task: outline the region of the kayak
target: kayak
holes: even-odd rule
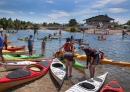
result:
[[[25,46],[9,46],[8,45],[7,50],[12,51],[22,50],[25,49]],[[2,49],[5,50],[5,47]]]
[[[114,79],[112,80],[103,87],[100,91],[101,92],[124,92],[124,91],[117,81]]]
[[[23,41],[27,41],[29,39],[23,38],[16,38],[19,40]]]
[[[37,79],[44,75],[49,69],[50,65],[52,61],[53,60],[43,60],[39,61],[35,61],[37,62],[36,64],[32,64],[28,66],[25,66],[10,73],[4,77],[2,78],[0,78],[0,92],[4,92],[3,91],[16,86],[30,81]]]
[[[74,59],[73,64],[74,67],[77,67],[83,68],[87,67],[83,65]],[[53,54],[55,57],[59,57],[60,58],[62,56],[64,56],[59,54],[60,55],[56,55],[56,52],[53,52]],[[65,60],[64,59],[60,61],[64,62],[62,63],[65,63]],[[76,56],[80,54],[78,54],[73,55]]]
[[[14,51],[2,50],[2,53],[5,54],[28,54],[29,52],[29,50],[22,50]],[[33,53],[37,52],[35,51],[37,50],[33,50]]]
[[[2,56],[4,56],[4,58],[14,58],[25,59],[29,59],[40,58],[44,56],[42,54],[36,55],[30,55],[32,56],[24,55],[13,55],[7,54]]]
[[[87,66],[85,66],[74,59],[73,64],[74,68],[75,67],[85,68]],[[65,63],[65,60],[60,60],[64,63]]]
[[[100,60],[100,63],[105,64],[117,65],[122,66],[126,66],[130,67],[130,62],[125,62],[119,61],[115,61],[104,58]],[[76,58],[79,59],[86,60],[86,55],[78,55],[78,53]]]
[[[80,82],[76,84],[64,92],[98,92],[98,91],[102,86],[106,78],[106,76],[108,73],[107,71],[106,73],[102,75],[95,78],[91,78]]]
[[[26,66],[32,64],[36,64],[36,62],[28,61],[11,61],[8,63],[0,63],[2,67],[3,67],[7,70],[12,70],[16,69],[21,68],[24,66]]]
[[[62,84],[63,84],[66,73],[64,64],[56,58],[54,60],[53,58],[52,64],[51,62],[50,69],[51,73],[60,86],[62,86]]]
[[[43,38],[37,38],[37,40],[43,40]],[[44,39],[47,40],[52,40],[52,38],[46,38],[48,39]]]

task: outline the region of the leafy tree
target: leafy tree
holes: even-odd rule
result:
[[[44,23],[41,25],[46,27],[47,25],[47,23],[46,22],[42,22]]]
[[[71,19],[69,22],[69,26],[71,26],[72,27],[77,25],[77,21],[75,19]]]
[[[130,20],[128,21],[127,21],[126,25],[130,25]]]
[[[14,28],[14,26],[13,22],[11,18],[9,18],[7,24],[7,29],[10,30]]]
[[[18,31],[20,27],[20,20],[16,19],[15,21],[14,19],[14,28]]]

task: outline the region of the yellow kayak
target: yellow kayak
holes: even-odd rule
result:
[[[122,66],[126,66],[130,67],[130,62],[117,61],[115,61],[104,58],[105,59],[102,59],[101,58],[100,63],[105,64],[117,65]],[[79,59],[86,60],[86,55],[78,55],[78,53],[76,58]]]
[[[27,50],[22,50],[14,51],[2,50],[2,53],[5,54],[28,54],[30,52]],[[33,52],[34,54],[36,50],[33,50]]]

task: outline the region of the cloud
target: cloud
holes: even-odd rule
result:
[[[85,1],[86,0],[74,0],[74,3],[77,3]]]
[[[0,10],[0,12],[5,13],[12,14],[16,13],[14,11],[2,10]]]
[[[34,14],[34,12],[29,12],[29,14]]]
[[[53,0],[46,0],[47,3],[54,3]]]
[[[92,5],[93,8],[103,7],[107,5],[108,4],[119,4],[124,2],[128,0],[99,0],[94,3]]]
[[[109,12],[114,13],[118,13],[125,12],[129,11],[129,10],[121,8],[109,8]]]
[[[58,12],[51,14],[47,15],[53,19],[57,19],[63,17],[69,16],[70,14],[66,12],[62,11],[58,11]]]

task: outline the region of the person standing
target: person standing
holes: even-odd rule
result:
[[[28,40],[28,45],[29,55],[32,55],[33,47],[33,41],[32,37],[33,37],[31,34]]]
[[[61,37],[61,31],[60,29],[59,34]]]
[[[42,49],[45,49],[45,40],[43,38],[42,43]]]
[[[4,34],[4,41],[3,46],[5,46],[5,50],[7,50],[7,45],[8,47],[7,43],[8,45],[7,40],[7,36],[8,38],[7,34]]]
[[[0,56],[2,60],[3,64],[4,63],[4,59],[2,51],[3,45],[3,40],[4,42],[3,37],[2,31],[3,33],[3,28],[0,28]]]
[[[69,38],[67,38],[65,44],[60,47],[59,50],[59,51],[63,52],[61,51],[64,50],[64,56],[66,63],[66,78],[71,77],[72,77],[72,67],[74,54],[74,47],[71,43],[71,39]],[[69,71],[69,77],[68,74],[68,69]]]
[[[90,74],[90,78],[93,78],[95,73],[95,68],[98,64],[101,58],[102,60],[104,55],[104,54],[101,49],[100,51],[99,49],[99,52],[94,49],[95,48],[90,47],[86,47],[86,48],[83,46],[81,46],[81,48],[85,53],[87,58],[86,63],[86,68],[88,69],[89,67]],[[93,58],[93,59],[92,60],[92,58]]]

